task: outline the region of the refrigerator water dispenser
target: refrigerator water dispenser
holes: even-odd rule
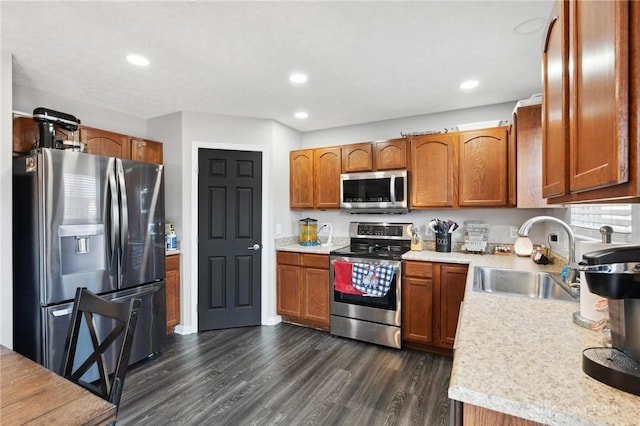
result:
[[[105,255],[104,224],[89,224],[87,225],[63,225],[59,227],[60,242],[61,272],[63,275],[87,272],[105,269]]]

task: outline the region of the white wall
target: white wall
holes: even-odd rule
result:
[[[182,117],[182,192],[184,196],[182,207],[183,239],[183,283],[182,324],[176,331],[184,333],[197,331],[197,228],[197,149],[234,149],[259,150],[263,152],[263,164],[266,168],[263,174],[263,195],[266,206],[263,210],[263,296],[262,323],[269,324],[278,321],[275,309],[275,282],[272,271],[275,267],[274,256],[274,220],[291,217],[287,204],[273,203],[274,198],[279,200],[281,188],[275,187],[274,182],[280,186],[284,180],[288,180],[288,154],[284,160],[275,156],[301,146],[300,134],[270,120],[236,117],[188,112],[183,112]]]
[[[334,236],[343,237],[348,237],[348,224],[352,221],[357,221],[413,223],[419,227],[421,236],[426,240],[435,240],[435,236],[426,224],[432,219],[436,218],[455,221],[460,225],[459,229],[452,233],[452,243],[463,242],[465,229],[463,225],[465,220],[485,220],[489,226],[489,243],[513,243],[515,239],[510,236],[510,227],[518,227],[527,219],[534,216],[548,214],[546,209],[520,209],[498,208],[488,208],[486,209],[437,209],[415,210],[405,214],[382,215],[378,214],[353,214],[337,211],[301,211],[301,217],[312,217],[321,223],[328,222],[332,224],[334,229]],[[542,226],[533,228],[530,235],[531,240],[536,244],[540,244],[546,240],[546,228]]]
[[[2,224],[2,243],[0,245],[0,344],[13,349],[13,304],[12,243],[12,120],[12,54],[0,50],[0,202],[0,224]]]
[[[273,229],[275,237],[297,235],[298,231],[297,221],[299,214],[289,210],[289,152],[292,150],[300,149],[303,135],[299,132],[278,123],[274,122],[273,126],[272,163],[271,165],[273,190],[271,196],[272,205],[274,206],[274,218]]]
[[[303,147],[311,147],[337,145],[394,138],[400,138],[402,133],[409,133],[431,131],[440,131],[451,128],[458,124],[462,124],[492,120],[506,120],[511,121],[513,111],[516,101],[505,103],[438,113],[415,116],[335,128],[303,133]]]
[[[178,236],[178,247],[180,247],[183,233],[182,212],[183,197],[182,192],[182,113],[177,113],[151,119],[147,122],[147,132],[148,138],[163,142],[163,152],[165,195],[165,216],[166,222],[173,222]]]
[[[70,114],[81,120],[81,124],[87,126],[143,138],[147,138],[147,120],[142,118],[120,113],[84,102],[66,98],[62,95],[29,88],[18,85],[13,85],[13,110],[24,113],[31,114],[36,107],[43,107]]]

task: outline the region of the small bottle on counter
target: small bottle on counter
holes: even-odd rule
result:
[[[166,250],[169,251],[176,250],[177,248],[177,237],[172,223],[170,223],[169,226],[169,232],[166,236]]]

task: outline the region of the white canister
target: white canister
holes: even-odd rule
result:
[[[597,308],[603,304],[603,297],[589,291],[584,272],[580,272],[580,314],[583,319],[596,323],[600,321],[608,318],[608,311]],[[589,252],[612,247],[616,245],[599,242],[579,241],[576,244],[576,258],[578,262],[582,257],[582,255]]]

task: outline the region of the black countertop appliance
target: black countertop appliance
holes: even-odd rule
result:
[[[627,392],[640,395],[640,245],[631,245],[604,249],[583,254],[582,268],[590,291],[601,296],[608,298],[611,336],[611,347],[588,348],[583,351],[583,371],[590,376],[604,383]]]
[[[59,144],[55,136],[55,125],[65,130],[72,132],[76,131],[81,122],[75,116],[68,114],[41,107],[39,107],[33,110],[33,120],[37,123],[39,136],[38,143],[38,148],[58,148]]]

